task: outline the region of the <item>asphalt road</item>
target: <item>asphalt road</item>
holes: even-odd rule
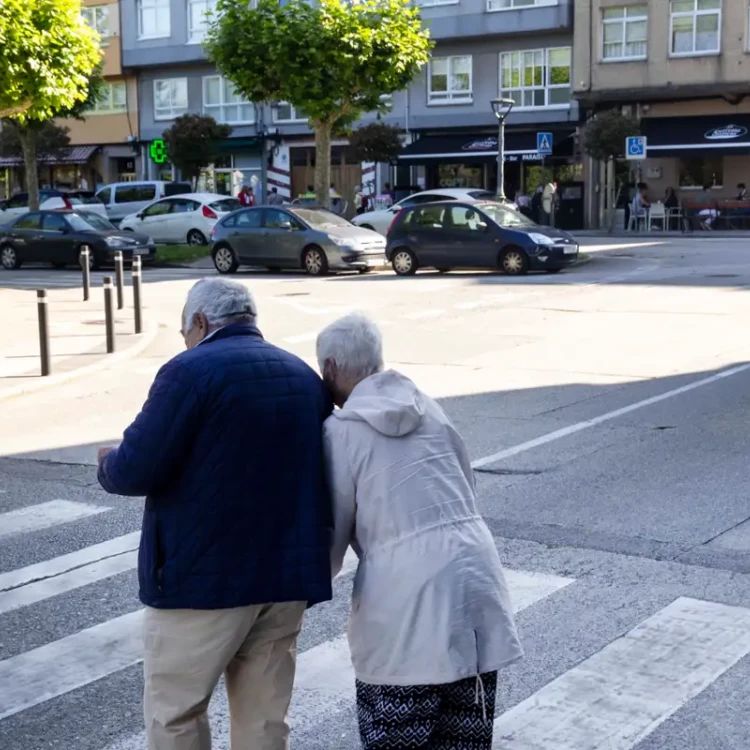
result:
[[[505,562],[527,658],[500,675],[495,747],[511,750],[707,750],[750,747],[750,514],[745,418],[750,402],[750,346],[746,333],[750,310],[750,248],[747,240],[699,238],[589,248],[591,263],[558,275],[510,279],[492,274],[421,274],[406,280],[387,274],[309,279],[299,275],[237,274],[256,294],[265,337],[313,362],[315,333],[349,309],[364,310],[383,326],[388,364],[407,373],[441,402],[466,439],[478,475],[480,503]],[[12,750],[143,750],[135,556],[142,501],[107,497],[97,487],[92,465],[97,446],[115,441],[137,411],[158,366],[180,349],[179,318],[185,292],[202,272],[153,270],[145,292],[148,318],[162,327],[155,343],[137,359],[89,378],[0,404],[0,748]],[[352,568],[336,581],[334,601],[310,610],[300,642],[298,686],[293,703],[293,747],[309,750],[353,750],[358,747],[351,677],[344,636]],[[77,283],[77,274],[31,269],[0,275],[0,288]],[[217,748],[227,749],[226,703],[220,693],[211,708]]]

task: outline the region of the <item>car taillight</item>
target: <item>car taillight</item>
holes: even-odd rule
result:
[[[393,227],[397,221],[400,215],[400,210],[397,210],[394,214],[394,216],[388,227],[386,234],[387,235]]]
[[[68,198],[67,196],[63,196],[62,199],[64,203],[64,207],[69,210],[73,208],[73,206],[71,202]]]
[[[210,219],[217,219],[218,215],[208,206],[204,205],[202,209],[203,216]]]

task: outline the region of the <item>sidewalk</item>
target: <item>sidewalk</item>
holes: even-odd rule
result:
[[[720,230],[712,231],[697,230],[693,232],[688,232],[640,231],[627,231],[616,227],[611,233],[605,229],[595,229],[569,230],[577,238],[593,237],[598,238],[612,238],[619,239],[626,238],[634,240],[645,238],[651,239],[658,238],[665,240],[686,240],[693,239],[697,240],[713,238],[750,239],[750,231],[739,230],[725,231]]]
[[[0,333],[0,400],[54,385],[134,355],[145,347],[153,337],[153,329],[146,327],[143,334],[135,336],[130,290],[126,288],[126,307],[122,310],[115,309],[116,350],[114,354],[106,355],[104,308],[101,289],[93,290],[90,301],[83,302],[81,289],[61,289],[48,291],[48,310],[51,363],[51,376],[41,377],[40,347],[36,290],[2,289],[0,293],[0,315],[5,323]]]

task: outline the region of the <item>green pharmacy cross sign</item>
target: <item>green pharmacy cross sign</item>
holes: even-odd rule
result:
[[[155,164],[164,164],[167,160],[167,148],[163,139],[156,139],[150,143],[149,151],[151,158]]]

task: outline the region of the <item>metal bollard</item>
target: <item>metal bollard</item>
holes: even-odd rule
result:
[[[115,340],[114,319],[113,300],[112,296],[113,292],[112,277],[104,277],[103,282],[105,310],[106,346],[107,353],[115,352]]]
[[[90,250],[89,246],[85,245],[81,247],[80,255],[83,279],[83,300],[88,301],[90,297]]]
[[[124,278],[123,255],[121,251],[117,251],[115,254],[115,279],[117,294],[117,309],[120,310],[124,308]]]
[[[132,280],[134,308],[135,334],[142,334],[142,307],[141,292],[142,268],[141,259],[138,255],[133,258],[132,273]]]
[[[51,371],[49,337],[48,312],[48,302],[46,290],[37,290],[37,298],[41,365],[41,376],[49,376]]]

